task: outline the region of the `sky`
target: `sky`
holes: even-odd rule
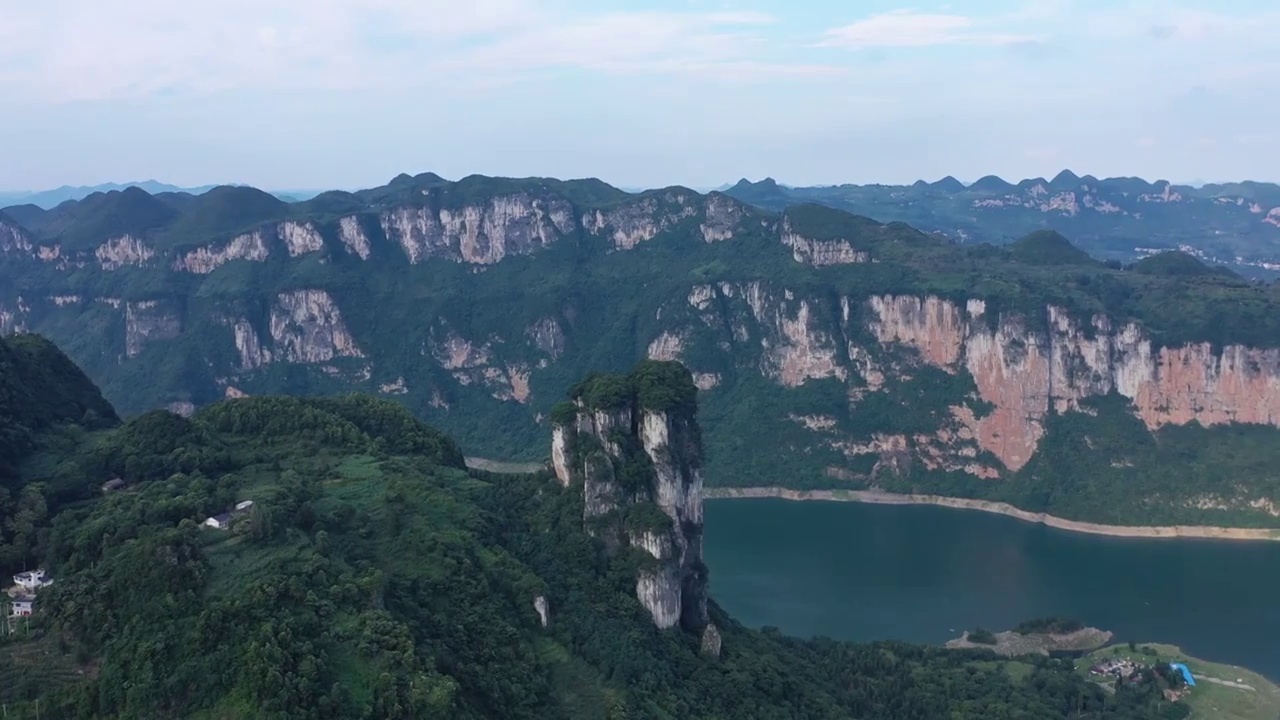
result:
[[[0,189],[18,190],[152,178],[180,185],[246,183],[270,189],[369,187],[401,174],[598,177],[622,187],[704,186],[769,176],[788,184],[903,183],[952,175],[968,182],[990,173],[1010,179],[1052,175],[1064,168],[1100,176],[1130,175],[1179,181],[1280,180],[1280,6],[1272,0],[980,0],[902,3],[880,0],[87,0],[0,0]]]

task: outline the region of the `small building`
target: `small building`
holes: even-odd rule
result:
[[[1183,663],[1170,663],[1170,668],[1181,673],[1188,687],[1196,687],[1196,681],[1193,675],[1187,666]]]
[[[12,598],[10,612],[10,617],[27,617],[33,614],[34,597],[25,595],[18,595]]]
[[[250,510],[254,503],[252,500],[245,500],[236,504],[233,513],[239,514]]]
[[[115,478],[108,481],[101,486],[102,492],[105,494],[117,491],[123,489],[126,485],[125,481],[120,478]]]
[[[51,584],[52,580],[48,577],[43,569],[23,572],[12,576],[16,585],[23,589],[30,590],[35,590],[45,586]]]
[[[232,516],[228,513],[223,513],[214,516],[208,517],[203,524],[209,527],[220,530],[227,530],[230,526]]]

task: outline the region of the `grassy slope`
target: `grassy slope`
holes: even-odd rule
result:
[[[1077,664],[1082,672],[1087,674],[1090,665],[1101,660],[1114,657],[1130,658],[1142,662],[1184,662],[1197,680],[1197,684],[1186,701],[1193,710],[1190,720],[1274,720],[1280,716],[1280,687],[1254,672],[1235,666],[1207,662],[1188,656],[1175,646],[1155,644],[1138,644],[1139,649],[1150,648],[1156,652],[1154,656],[1132,651],[1124,644],[1101,649],[1089,655]],[[1246,685],[1253,687],[1253,691],[1207,682],[1206,677],[1235,682],[1238,678]]]

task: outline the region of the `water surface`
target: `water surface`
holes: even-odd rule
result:
[[[790,634],[853,640],[893,639],[938,645],[968,628],[1008,629],[1026,619],[1051,615],[1075,617],[1116,634],[1116,640],[1171,643],[1202,659],[1244,666],[1280,681],[1280,543],[1201,540],[1115,538],[1067,532],[988,513],[927,506],[899,506],[764,499],[723,499],[706,501],[705,558],[710,569],[712,594],[722,607],[748,626],[775,626]]]

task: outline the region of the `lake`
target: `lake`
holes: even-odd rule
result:
[[[938,645],[976,626],[1005,631],[1024,620],[1051,615],[1073,617],[1116,634],[1115,641],[1171,643],[1202,659],[1244,666],[1280,681],[1280,543],[1169,539],[1128,539],[1072,533],[993,514],[928,506],[898,506],[763,499],[718,499],[705,501],[705,558],[710,571],[712,597],[748,627],[775,626],[789,634],[861,641],[891,639]]]

